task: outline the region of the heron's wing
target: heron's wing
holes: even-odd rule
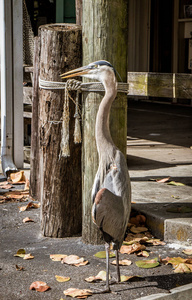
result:
[[[114,161],[111,165],[111,166],[106,175],[104,181],[102,185],[103,188],[106,188],[113,193],[118,196],[122,197],[124,204],[132,202],[131,201],[131,188],[129,175],[126,161],[124,155],[118,150],[116,153]]]
[[[97,225],[103,233],[104,235],[104,239],[106,235],[107,240],[105,239],[108,242],[112,241],[116,243],[117,245],[121,245],[121,244],[123,240],[127,224],[124,219],[124,208],[122,200],[122,198],[115,195],[108,190],[106,189],[101,189],[98,193],[95,199],[94,205],[93,206],[94,216],[94,220]]]

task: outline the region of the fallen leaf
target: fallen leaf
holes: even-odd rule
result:
[[[34,220],[33,220],[28,217],[27,217],[23,219],[23,223],[30,222],[34,222]]]
[[[30,254],[26,254],[26,253],[25,249],[19,249],[15,255],[14,253],[14,256],[19,257],[20,257],[26,260],[31,259],[33,259],[35,257],[33,256],[29,253]]]
[[[158,266],[159,265],[158,258],[153,258],[155,259],[147,260],[140,260],[135,262],[136,265],[141,268],[153,268]]]
[[[15,191],[11,191],[9,192],[8,192],[4,194],[7,198],[14,199],[18,199],[18,200],[23,198],[23,194],[21,192]]]
[[[177,196],[172,195],[171,197],[175,199],[181,199],[179,198],[181,197]]]
[[[83,257],[79,258],[81,257],[74,255],[70,255],[65,257],[64,257],[61,262],[66,264],[78,266],[86,265],[88,262],[89,261],[85,261]]]
[[[192,208],[185,206],[181,206],[179,207],[171,207],[166,209],[167,212],[178,213],[190,213],[192,212]]]
[[[37,281],[33,282],[30,286],[30,290],[33,290],[34,289],[39,292],[44,292],[50,289],[50,285],[49,287],[45,282],[40,281]]]
[[[92,295],[92,291],[87,289],[80,289],[74,288],[70,288],[66,290],[65,289],[64,293],[66,296],[77,297],[83,297],[87,298],[88,296]]]
[[[192,248],[187,248],[189,249],[184,249],[182,252],[188,255],[192,255]]]
[[[145,224],[146,220],[146,217],[143,215],[140,214],[136,216],[136,218],[139,222],[141,224]]]
[[[136,278],[140,279],[143,277],[139,276],[136,276],[138,275],[130,276],[122,275],[120,276],[121,282],[125,282],[132,279],[136,279]]]
[[[147,229],[149,228],[143,227],[138,227],[132,226],[130,229],[131,232],[136,233],[141,233],[149,230]]]
[[[35,257],[33,256],[29,253],[30,254],[24,254],[26,255],[22,258],[25,260],[33,259]]]
[[[25,249],[19,249],[16,254],[13,255],[17,257],[22,257],[23,258],[26,254]]]
[[[24,188],[25,191],[28,191],[29,189],[30,184],[29,179],[26,179],[25,185]]]
[[[50,256],[51,260],[54,261],[60,261],[68,255],[60,254],[53,254],[51,255]]]
[[[24,269],[25,268],[21,266],[21,267],[17,265],[16,266],[16,270],[19,271],[23,271]]]
[[[21,172],[12,173],[10,174],[10,178],[12,181],[12,183],[18,183],[22,181],[26,182],[25,181],[25,178],[24,171],[19,171]]]
[[[160,183],[164,183],[168,181],[169,181],[170,177],[166,177],[168,178],[157,179],[156,182]]]
[[[180,186],[185,186],[185,184],[179,182],[171,181],[168,183],[167,184],[167,185]]]
[[[72,278],[68,277],[67,277],[55,275],[56,280],[59,282],[66,282],[70,280]]]
[[[9,189],[13,187],[12,185],[7,182],[1,182],[0,184],[0,188],[3,189]],[[3,184],[2,185],[2,183],[3,183]]]
[[[106,258],[106,251],[102,251],[98,252],[95,254],[93,255],[99,258]],[[109,256],[111,258],[115,257],[115,253],[110,251]]]
[[[101,271],[95,276],[91,276],[87,278],[85,278],[85,281],[90,282],[95,282],[99,280],[106,281],[106,271]],[[109,279],[111,279],[110,275],[109,274]]]
[[[179,257],[172,257],[174,258],[169,258],[168,260],[168,264],[173,264],[171,265],[176,266],[180,264],[181,263],[185,263],[186,261],[186,259]]]
[[[149,257],[149,253],[146,251],[142,251],[138,253],[137,252],[137,256]]]
[[[161,239],[150,239],[146,240],[146,243],[149,243],[155,245],[153,246],[161,245],[165,245],[166,243],[162,241],[159,240]]]
[[[184,263],[181,263],[175,268],[174,273],[191,273],[192,271],[192,265],[191,268],[188,266],[191,266]]]
[[[136,243],[128,246],[125,245],[121,246],[120,251],[120,253],[125,254],[125,253],[130,254],[141,250],[145,250],[146,249],[145,245],[141,245],[140,243]]]
[[[123,244],[126,245],[131,245],[138,242],[143,243],[147,243],[145,242],[149,240],[149,238],[145,236],[143,237],[141,237],[135,238],[129,241],[123,241]]]
[[[119,265],[126,266],[128,266],[132,264],[133,263],[129,260],[125,259],[126,260],[119,260]],[[116,265],[116,260],[115,260],[110,263]]]
[[[31,208],[39,208],[40,207],[40,203],[35,203],[32,201],[30,202],[25,206],[20,207],[19,210],[22,212],[27,210]]]

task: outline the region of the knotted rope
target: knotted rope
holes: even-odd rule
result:
[[[69,113],[69,99],[73,101],[75,105],[75,122],[74,139],[74,143],[81,143],[81,137],[80,118],[81,112],[79,106],[79,96],[80,92],[101,92],[105,91],[102,83],[98,82],[83,83],[74,79],[70,79],[66,82],[60,82],[46,81],[39,78],[39,88],[46,89],[56,90],[63,89],[65,90],[64,107],[63,111],[62,120],[56,122],[58,123],[62,122],[61,142],[60,147],[61,151],[60,152],[60,157],[66,157],[70,156],[69,143],[69,122],[70,118]],[[128,83],[118,83],[117,92],[122,92],[128,94]],[[73,90],[77,91],[75,100],[71,97],[69,91],[73,91]]]

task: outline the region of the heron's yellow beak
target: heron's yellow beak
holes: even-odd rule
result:
[[[89,68],[86,66],[82,67],[81,67],[70,71],[62,74],[60,75],[62,79],[67,78],[78,76],[80,76],[88,73],[89,72]]]

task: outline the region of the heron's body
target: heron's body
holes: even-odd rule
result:
[[[110,109],[117,93],[117,83],[114,69],[111,64],[105,61],[98,61],[89,65],[64,74],[64,78],[80,75],[101,81],[103,83],[105,90],[105,95],[100,104],[96,119],[95,134],[96,141],[99,158],[99,166],[95,178],[92,190],[92,202],[93,200],[92,215],[93,221],[99,228],[102,232],[106,242],[107,272],[106,291],[110,291],[109,284],[109,244],[113,242],[113,247],[116,251],[117,259],[118,263],[118,250],[122,244],[127,226],[131,208],[131,192],[129,175],[126,160],[123,154],[115,145],[111,137],[109,126]],[[117,264],[118,281],[120,281],[119,263]]]

